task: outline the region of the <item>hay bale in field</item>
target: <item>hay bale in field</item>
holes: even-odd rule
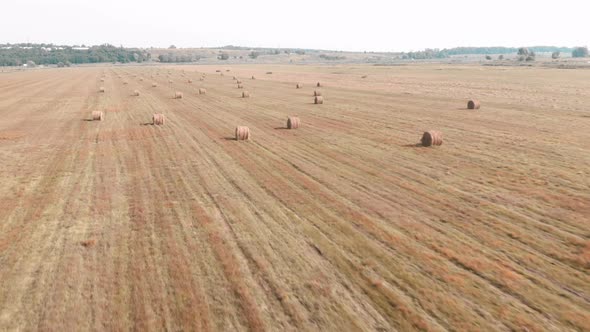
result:
[[[220,72],[222,71],[218,69],[217,71],[216,69],[216,72]]]
[[[165,117],[163,114],[159,113],[154,113],[152,119],[152,124],[155,125],[164,125],[165,123]]]
[[[230,72],[230,69],[226,69],[226,72]]]
[[[242,84],[238,84],[237,87],[238,89],[242,89],[243,87],[243,85]]]
[[[324,101],[322,96],[315,96],[314,101],[315,104],[323,104]]]
[[[443,141],[442,133],[441,133],[437,131],[426,131],[428,132],[424,132],[424,133],[421,140],[422,145],[426,147],[433,146],[438,146],[442,145]]]
[[[99,92],[104,93],[105,92],[105,88],[104,87],[100,87],[99,90]]]
[[[178,91],[176,93],[175,91],[174,98],[175,99],[182,99],[183,97],[183,93]]]
[[[249,140],[250,138],[250,131],[248,127],[242,126],[238,126],[235,130],[235,136],[236,140]]]
[[[103,82],[106,80],[103,78],[101,78],[100,81]]]
[[[126,85],[129,83],[126,81],[124,81],[123,84]]]
[[[93,111],[92,114],[92,120],[95,121],[102,121],[104,116],[103,112],[101,111]]]
[[[322,96],[322,92],[318,90],[315,90],[314,92],[314,96]]]
[[[189,84],[194,82],[193,81],[192,79],[188,79],[188,82]]]
[[[319,87],[321,87],[322,86],[320,82],[317,82],[316,86]]]
[[[287,124],[287,128],[290,129],[295,129],[299,128],[300,124],[300,119],[297,117],[288,117]]]
[[[157,83],[153,82],[152,85],[152,87],[157,87],[158,86]]]
[[[303,87],[303,84],[301,83],[297,83],[296,86],[297,89],[299,89]]]
[[[477,100],[469,100],[468,103],[468,109],[480,109],[480,102]]]
[[[139,79],[141,80],[139,81],[142,81],[143,83],[144,79],[143,77]]]
[[[250,96],[249,92],[247,91],[243,91],[242,94],[242,98],[249,98]]]
[[[206,94],[207,90],[204,88],[199,88],[198,93],[201,94]]]
[[[139,96],[140,94],[141,93],[137,90],[134,90],[133,95],[135,96]]]

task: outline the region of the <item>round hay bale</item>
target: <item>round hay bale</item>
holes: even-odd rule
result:
[[[192,79],[188,79],[188,83],[190,84],[194,82],[193,81]]]
[[[126,85],[129,83],[126,81],[124,81],[123,84]]]
[[[319,87],[321,87],[322,86],[320,82],[317,82],[316,86]]]
[[[164,125],[165,123],[165,117],[163,114],[159,113],[154,113],[152,119],[152,124],[155,125]]]
[[[242,98],[249,98],[250,96],[249,92],[247,91],[243,91],[242,94]]]
[[[295,129],[299,128],[300,124],[300,119],[297,117],[288,117],[287,124],[287,128],[290,129]]]
[[[297,89],[299,89],[303,87],[303,84],[301,83],[297,83],[296,86]]]
[[[480,109],[480,102],[477,100],[469,100],[468,103],[468,109]]]
[[[133,95],[136,96],[140,96],[140,92],[138,90],[134,90]]]
[[[255,76],[252,76],[251,79],[254,80],[256,79]]]
[[[315,96],[314,101],[315,104],[323,104],[324,101],[322,96]]]
[[[100,81],[103,82],[106,80],[103,78],[101,78]]]
[[[105,92],[105,88],[104,87],[100,87],[99,90],[99,92],[104,93]]]
[[[242,84],[238,84],[237,87],[238,89],[242,89],[243,87],[243,85]]]
[[[238,126],[235,130],[235,136],[236,140],[249,140],[250,138],[250,131],[248,127],[242,126]]]
[[[438,146],[442,145],[443,141],[442,133],[437,131],[426,131],[428,132],[424,132],[424,133],[421,140],[422,145],[426,147],[433,146]]]
[[[199,88],[198,93],[201,94],[206,94],[207,90],[204,88]]]
[[[176,93],[175,91],[174,98],[175,99],[182,99],[183,97],[183,93],[178,91]]]
[[[155,83],[152,83],[152,87],[157,87],[158,86],[157,83],[153,82]]]
[[[318,90],[315,90],[314,92],[314,96],[322,96],[322,92]]]
[[[142,81],[143,83],[144,79],[143,77],[139,79],[141,80],[139,81]]]
[[[103,112],[101,111],[93,111],[92,114],[92,120],[95,121],[102,121],[104,116]]]

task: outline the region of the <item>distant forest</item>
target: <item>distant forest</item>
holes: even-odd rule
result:
[[[422,51],[402,53],[402,58],[407,59],[427,59],[448,58],[449,56],[464,55],[473,55],[504,54],[517,54],[519,49],[520,48],[500,47],[456,47],[458,48],[444,49],[426,49]],[[527,47],[528,50],[537,53],[542,53],[546,52],[551,53],[555,52],[568,53],[572,53],[575,48],[547,46],[535,46],[531,47]]]
[[[200,55],[187,54],[181,49],[171,46],[165,54],[161,54],[152,59],[151,54],[145,49],[117,47],[107,44],[96,46],[62,46],[51,44],[40,44],[23,43],[19,44],[0,44],[0,66],[19,66],[24,64],[35,65],[49,65],[68,66],[72,64],[101,63],[125,63],[150,61],[167,62],[193,62],[199,60]],[[459,47],[447,49],[429,49],[413,52],[389,53],[404,59],[436,59],[447,58],[451,56],[474,54],[488,55],[493,54],[517,54],[520,48],[500,47]],[[295,49],[270,49],[233,46],[225,46],[220,49],[235,50],[248,50],[252,51],[249,56],[254,59],[263,54],[296,53],[302,55],[323,52],[319,50]],[[532,53],[570,53],[574,56],[585,57],[588,53],[587,48],[574,48],[547,46],[534,46],[526,48]],[[336,56],[322,53],[318,56],[325,60],[340,60],[347,58],[343,56]],[[226,54],[221,54],[217,59],[226,60],[230,57]],[[347,52],[336,52],[345,54]]]
[[[0,44],[0,66],[17,66],[31,62],[37,65],[62,65],[113,62],[125,63],[134,62],[141,62],[150,60],[150,54],[143,50],[131,48],[116,47],[108,44],[88,47],[80,46],[64,46],[49,44]]]

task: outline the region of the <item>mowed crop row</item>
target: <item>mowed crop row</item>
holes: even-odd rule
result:
[[[0,75],[0,281],[0,329],[83,330],[145,329],[192,330],[585,330],[590,329],[590,182],[590,114],[580,106],[590,101],[587,72],[516,68],[510,72],[495,68],[422,66],[398,68],[367,67],[233,66],[228,73],[224,67],[187,66],[183,67],[117,67],[35,71]],[[443,132],[444,145],[430,148],[416,145],[427,129]],[[233,135],[237,126],[249,127],[251,140],[237,142]],[[299,117],[300,128],[287,130],[287,117]],[[481,100],[481,110],[467,110],[467,99]],[[155,113],[166,116],[164,125],[151,125]],[[324,104],[314,104],[314,90],[321,90]],[[92,111],[104,112],[102,121],[92,121]]]

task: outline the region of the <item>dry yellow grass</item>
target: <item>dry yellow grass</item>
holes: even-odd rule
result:
[[[176,330],[193,331],[269,330],[339,331],[492,331],[590,331],[590,220],[590,192],[587,185],[590,172],[590,71],[438,65],[384,67],[370,66],[306,66],[234,65],[231,74],[242,78],[274,72],[247,84],[256,98],[241,100],[229,80],[214,74],[207,78],[208,98],[198,97],[187,83],[170,89],[143,89],[141,98],[130,100],[128,88],[116,76],[148,75],[154,68],[116,66],[105,69],[107,94],[97,94],[102,68],[45,69],[0,74],[0,110],[11,110],[0,119],[0,331]],[[310,94],[292,89],[295,81],[311,85],[321,81],[330,100],[319,108],[312,104]],[[433,148],[419,147],[420,134],[432,128],[444,133],[444,144]],[[235,142],[235,124],[247,126],[256,135],[253,142]],[[283,130],[286,116],[297,114],[306,123],[297,130]],[[476,95],[486,111],[467,111],[465,101]],[[90,110],[102,110],[107,121],[87,122]],[[166,126],[150,126],[153,113],[166,114]],[[170,98],[176,90],[186,94],[181,103]],[[198,65],[199,72],[215,73],[215,67]],[[178,66],[190,76],[196,66]],[[168,78],[156,75],[156,82],[165,86]]]

